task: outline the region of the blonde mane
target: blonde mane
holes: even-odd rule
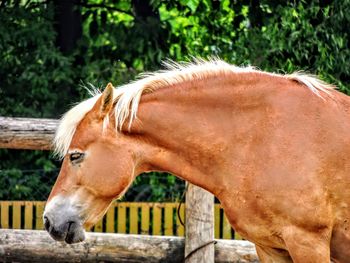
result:
[[[282,75],[273,73],[268,73],[260,71],[252,67],[239,67],[232,65],[220,60],[212,60],[208,61],[200,60],[196,60],[191,63],[179,63],[171,62],[164,63],[167,69],[152,73],[142,74],[140,79],[115,89],[114,91],[115,111],[116,125],[117,131],[120,131],[126,120],[129,119],[129,129],[136,116],[138,107],[142,94],[152,92],[155,90],[184,82],[209,78],[217,76],[226,76],[231,74],[248,73],[258,72],[263,74],[267,74],[296,81],[308,87],[312,92],[321,97],[320,92],[329,94],[329,90],[334,89],[334,86],[328,84],[313,76],[298,72],[291,74]],[[55,154],[62,158],[65,156],[68,151],[72,138],[78,125],[87,113],[91,110],[101,94],[94,89],[90,93],[95,95],[89,99],[79,103],[67,112],[61,120],[54,139],[54,148]],[[107,118],[104,123],[108,122]]]

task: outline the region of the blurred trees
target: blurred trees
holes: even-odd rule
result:
[[[179,61],[199,57],[217,56],[229,62],[237,64],[251,64],[267,71],[291,72],[297,70],[306,70],[319,75],[325,80],[336,84],[344,92],[350,94],[350,51],[349,46],[350,0],[334,1],[314,0],[310,1],[296,0],[292,1],[260,0],[241,1],[187,0],[166,1],[156,0],[65,0],[59,1],[1,0],[0,8],[0,115],[9,116],[50,117],[57,118],[70,108],[71,104],[88,96],[81,83],[91,83],[101,88],[110,80],[116,85],[124,83],[133,78],[140,72],[159,69],[162,60],[169,58]],[[48,157],[48,153],[6,150],[0,150],[1,177],[5,174],[8,178],[26,176],[21,170],[38,169],[47,172],[56,171],[58,163]],[[0,194],[0,198],[23,198],[23,183],[18,191],[7,195]],[[29,180],[41,180],[39,172],[28,175]],[[0,180],[0,193],[8,183]]]

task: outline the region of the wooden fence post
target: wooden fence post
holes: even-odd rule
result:
[[[185,251],[185,263],[214,263],[214,196],[205,190],[197,186],[188,183],[188,188],[186,194],[186,228]]]

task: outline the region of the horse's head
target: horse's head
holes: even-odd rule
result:
[[[113,200],[124,193],[138,172],[137,159],[130,139],[121,133],[117,133],[115,127],[115,121],[113,117],[113,95],[114,89],[110,83],[93,106],[78,124],[70,142],[68,151],[65,155],[59,175],[48,199],[44,214],[44,224],[46,229],[55,240],[64,240],[68,243],[74,243],[84,240],[84,228],[89,228],[101,218]]]

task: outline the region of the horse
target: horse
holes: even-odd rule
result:
[[[134,82],[115,88],[110,82],[103,91],[76,105],[65,114],[60,122],[54,141],[55,151],[63,160],[60,172],[47,201],[43,215],[44,225],[52,238],[69,243],[84,241],[84,229],[89,229],[103,216],[112,201],[122,196],[138,174],[154,171],[168,172],[214,194],[219,200],[232,227],[245,239],[254,242],[260,262],[350,262],[350,98],[330,85],[311,75],[300,72],[289,74],[267,73],[252,67],[238,67],[217,59],[184,63],[168,63],[167,69],[144,75]]]

